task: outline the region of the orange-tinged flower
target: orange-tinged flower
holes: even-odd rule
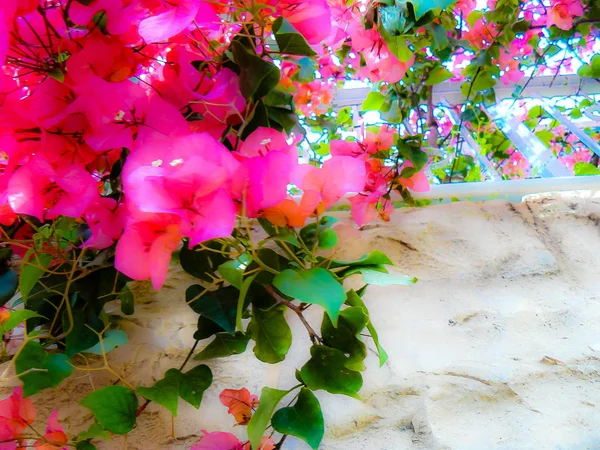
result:
[[[21,387],[16,387],[11,396],[1,401],[0,402],[0,441],[9,441],[18,437],[34,420],[37,414],[36,410],[31,399],[27,398],[23,398],[23,391]]]
[[[219,396],[221,403],[229,408],[228,413],[233,415],[239,425],[245,425],[250,421],[254,409],[258,408],[258,398],[256,395],[252,395],[246,388],[239,389],[241,390],[227,389],[223,390]]]

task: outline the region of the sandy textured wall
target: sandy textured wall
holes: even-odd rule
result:
[[[371,287],[365,297],[390,361],[379,370],[374,352],[370,351],[361,401],[325,394],[319,395],[326,414],[327,429],[324,450],[429,449],[600,449],[600,196],[582,193],[537,196],[518,206],[500,202],[449,204],[397,211],[390,223],[375,223],[358,232],[345,215],[337,228],[342,245],[336,257],[355,258],[376,248],[385,251],[404,272],[420,278],[414,287]],[[308,343],[303,329],[295,327],[296,340],[287,361],[274,367],[256,361],[251,351],[223,362],[209,362],[216,379],[199,412],[181,401],[179,417],[174,422],[176,439],[171,438],[171,419],[165,409],[151,404],[127,443],[129,449],[186,449],[198,439],[201,429],[231,431],[233,422],[217,399],[221,388],[246,386],[256,393],[265,385],[282,388],[292,386],[294,369],[308,359]],[[183,292],[191,280],[184,273],[174,272],[163,291],[155,293],[146,285],[139,285],[135,317],[121,319],[121,326],[130,336],[130,345],[111,354],[111,362],[134,384],[150,384],[167,369],[179,365],[192,343],[196,317],[183,302]],[[51,407],[60,407],[68,431],[79,431],[91,417],[85,409],[72,404],[92,390],[114,380],[105,373],[78,373],[58,388],[35,397],[37,406],[47,415]],[[289,438],[285,449],[306,449],[302,443]],[[123,448],[123,439],[106,442],[105,449]],[[10,390],[5,381],[2,392]]]

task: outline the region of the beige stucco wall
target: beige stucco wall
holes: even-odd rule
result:
[[[600,439],[600,195],[584,192],[536,196],[517,206],[498,201],[448,204],[396,211],[390,223],[374,223],[359,232],[344,214],[337,228],[341,244],[336,257],[354,258],[377,248],[387,253],[403,272],[419,277],[419,283],[411,287],[370,287],[365,298],[390,359],[381,369],[371,349],[361,400],[319,393],[326,417],[326,437],[322,447],[329,450],[404,449],[599,449]],[[287,361],[273,367],[257,362],[250,348],[244,355],[209,363],[216,378],[199,411],[181,402],[179,416],[174,422],[176,440],[171,437],[171,418],[165,409],[151,404],[127,442],[128,449],[188,449],[203,429],[242,432],[218,401],[218,393],[225,387],[239,388],[245,386],[257,394],[262,386],[291,387],[295,368],[308,359],[309,341],[292,316],[296,340]],[[180,364],[193,341],[196,317],[183,302],[184,289],[193,281],[181,271],[174,271],[163,290],[155,294],[147,284],[138,285],[135,317],[121,319],[121,327],[131,336],[129,345],[110,354],[112,362],[134,385],[150,384],[167,369]],[[60,387],[35,397],[37,406],[46,414],[53,407],[60,407],[68,431],[79,431],[91,417],[86,409],[73,405],[92,389],[114,381],[107,373],[77,373]],[[300,441],[288,439],[285,449],[307,449]],[[121,437],[103,445],[107,449],[124,448]],[[9,392],[5,381],[2,392]]]

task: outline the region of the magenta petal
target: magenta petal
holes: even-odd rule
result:
[[[240,450],[243,445],[236,436],[230,433],[222,432],[205,433],[205,435],[201,438],[199,442],[193,445],[189,450]]]
[[[7,190],[8,202],[12,210],[16,213],[30,215],[37,218],[42,222],[44,218],[44,198],[40,193],[42,187],[46,184],[45,180],[28,166],[24,166],[14,172],[8,183]]]
[[[197,15],[200,5],[200,0],[185,0],[176,7],[166,12],[148,18],[141,21],[139,25],[139,35],[149,44],[165,41],[183,31],[190,25]]]
[[[114,264],[116,269],[134,280],[145,280],[151,277],[150,262],[146,250],[145,244],[137,229],[130,227],[127,228],[117,244]]]
[[[198,213],[192,217],[192,229],[190,237],[190,247],[207,240],[230,236],[235,225],[236,213],[236,206],[225,190],[221,189],[216,192],[208,196],[197,199],[194,203],[194,207]]]

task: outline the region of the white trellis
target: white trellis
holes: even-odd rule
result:
[[[497,105],[484,109],[509,140],[528,160],[534,169],[536,178],[517,180],[502,180],[492,163],[481,151],[478,145],[466,128],[461,129],[461,134],[464,140],[464,153],[473,156],[478,162],[490,181],[478,182],[452,183],[433,185],[428,193],[417,193],[413,196],[418,199],[480,199],[494,197],[518,201],[525,195],[547,191],[559,191],[583,189],[600,190],[600,176],[575,177],[557,160],[548,147],[541,142],[514,114],[513,107],[516,103],[514,93],[519,92],[519,99],[533,99],[553,118],[575,135],[583,145],[600,157],[600,144],[585,132],[584,128],[600,128],[600,109],[597,104],[587,109],[581,119],[571,120],[561,113],[554,104],[554,100],[577,96],[593,98],[600,94],[600,82],[593,79],[582,79],[576,75],[535,76],[522,88],[514,83],[507,86],[499,84],[495,89]],[[461,122],[449,106],[464,103],[465,98],[460,89],[460,83],[446,82],[433,87],[433,104],[444,108],[455,126]],[[350,107],[357,127],[360,107],[371,89],[368,87],[338,88],[335,93],[334,110]]]

